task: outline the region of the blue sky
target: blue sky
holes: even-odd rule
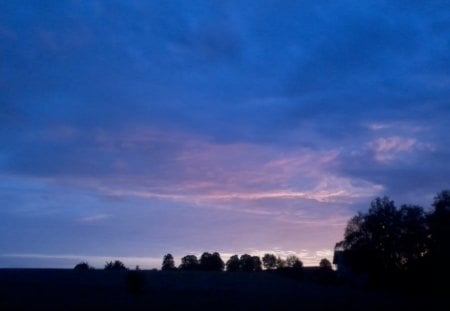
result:
[[[331,259],[334,243],[341,239],[347,220],[358,211],[365,210],[374,197],[387,194],[399,204],[414,203],[429,206],[435,193],[449,188],[450,54],[450,3],[444,1],[153,1],[1,1],[0,6],[0,215],[0,266],[71,266],[83,258],[100,267],[107,259],[120,258],[130,265],[158,266],[164,254],[171,251],[177,259],[184,254],[217,251],[223,254],[276,252],[281,255],[298,254],[305,264],[316,264],[323,256]]]

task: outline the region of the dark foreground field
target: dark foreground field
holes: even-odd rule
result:
[[[132,272],[122,271],[84,271],[41,269],[0,269],[0,310],[194,310],[206,309],[217,310],[429,310],[439,309],[440,301],[423,297],[419,295],[406,296],[393,293],[383,293],[367,292],[360,289],[341,286],[322,286],[311,282],[299,281],[271,273],[231,273],[209,272],[171,272],[149,271]]]

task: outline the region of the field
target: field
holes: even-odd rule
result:
[[[352,287],[331,285],[327,286],[305,281],[299,281],[271,273],[247,273],[138,271],[107,271],[101,270],[81,271],[50,269],[0,269],[0,310],[195,310],[205,309],[218,310],[410,310],[437,309],[440,301],[427,299],[420,295],[408,296],[392,293],[371,292]]]

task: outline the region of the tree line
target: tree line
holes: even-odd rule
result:
[[[181,258],[180,266],[176,267],[174,258],[171,253],[164,255],[161,268],[162,271],[201,271],[256,272],[266,270],[289,272],[296,272],[298,273],[303,271],[303,263],[296,255],[290,255],[285,259],[275,255],[267,253],[261,258],[258,256],[253,256],[248,254],[244,254],[240,256],[236,255],[231,256],[225,263],[218,252],[210,253],[205,251],[198,259],[196,255],[187,255]],[[129,270],[122,261],[117,260],[106,262],[104,269],[112,271]],[[332,264],[328,259],[324,258],[320,261],[319,267],[324,270],[332,271]],[[95,269],[86,262],[81,262],[75,266],[74,270],[90,270]],[[140,270],[137,265],[135,270]]]
[[[244,254],[240,256],[236,255],[231,256],[225,263],[221,258],[220,254],[216,252],[212,253],[204,252],[199,259],[194,255],[187,255],[181,258],[181,264],[176,268],[173,256],[169,253],[164,256],[161,270],[166,271],[182,270],[187,271],[191,271],[195,270],[200,271],[221,271],[234,272],[238,271],[249,272],[256,272],[264,270],[262,269],[271,270],[295,270],[299,271],[303,269],[303,263],[297,256],[291,255],[284,259],[268,253],[263,256],[262,259],[258,256],[253,256],[248,254]],[[325,258],[321,260],[320,266],[325,269],[331,269],[332,267],[331,262]]]

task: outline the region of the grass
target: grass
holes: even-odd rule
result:
[[[362,289],[342,286],[326,286],[311,282],[294,280],[274,273],[245,273],[161,271],[106,271],[102,270],[80,271],[52,269],[0,269],[0,310],[181,310],[295,310],[432,310],[440,304],[436,300],[430,306],[430,300],[419,296],[408,296],[391,293],[368,292]]]

